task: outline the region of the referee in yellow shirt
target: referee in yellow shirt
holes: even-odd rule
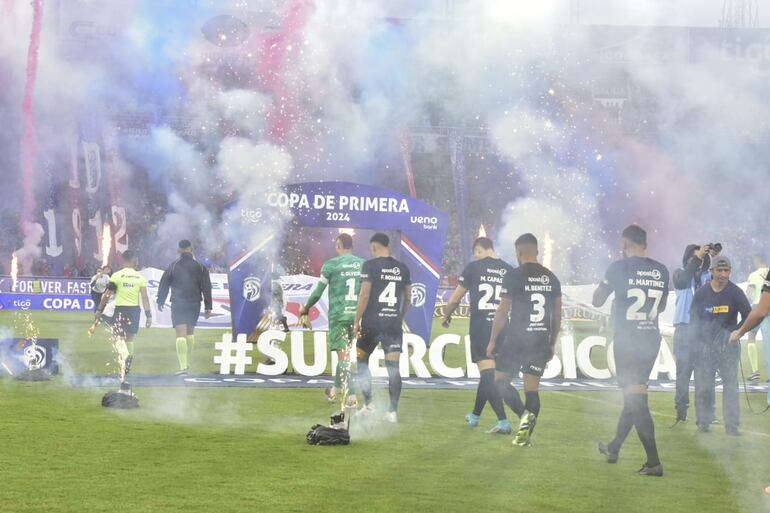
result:
[[[140,315],[140,296],[145,312],[147,329],[152,325],[152,314],[147,289],[146,279],[136,271],[138,259],[133,251],[127,250],[122,255],[125,267],[113,274],[96,312],[96,318],[99,319],[105,306],[113,295],[115,296],[115,305],[113,333],[121,364],[121,382],[125,382],[125,377],[129,371],[134,350],[133,340],[139,329]]]

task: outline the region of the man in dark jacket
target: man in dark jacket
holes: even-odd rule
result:
[[[171,294],[171,303],[172,323],[176,332],[176,347],[180,370],[175,375],[187,375],[194,345],[194,330],[200,314],[200,304],[202,298],[204,303],[204,318],[209,319],[212,309],[212,288],[208,270],[193,258],[192,247],[190,240],[180,240],[178,247],[180,257],[171,264],[165,271],[160,282],[157,298],[158,311],[162,311],[170,290]]]
[[[703,274],[708,271],[709,258],[708,254],[709,246],[703,245],[699,246],[692,244],[686,247],[683,257],[683,267],[674,271],[672,279],[676,294],[676,304],[674,322],[675,329],[674,336],[674,353],[676,361],[676,382],[675,405],[677,416],[677,421],[686,421],[689,402],[689,385],[695,366],[695,355],[687,333],[690,322],[690,310],[695,292],[701,287]]]
[[[712,280],[695,293],[690,311],[692,324],[689,330],[690,343],[696,345],[697,357],[695,370],[696,408],[697,424],[700,432],[707,432],[714,418],[715,374],[718,370],[723,382],[723,413],[726,432],[730,435],[739,435],[739,411],[738,370],[740,354],[740,344],[729,340],[730,334],[745,322],[751,310],[751,306],[743,291],[730,280],[731,264],[728,258],[720,255],[712,258],[711,264]]]

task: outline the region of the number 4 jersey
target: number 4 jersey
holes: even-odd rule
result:
[[[410,272],[407,266],[394,258],[390,257],[381,257],[366,261],[361,268],[361,282],[367,281],[371,283],[371,289],[368,303],[362,319],[362,327],[377,333],[402,334],[402,311],[405,287],[411,284]]]
[[[615,294],[612,317],[616,339],[630,339],[635,340],[640,336],[646,339],[648,337],[655,342],[659,342],[660,336],[658,321],[658,312],[665,308],[669,287],[669,273],[664,265],[650,258],[633,256],[617,261],[610,265],[602,285],[612,290]]]
[[[550,342],[551,332],[551,320],[554,312],[556,300],[562,296],[559,280],[550,270],[538,263],[524,263],[509,274],[505,281],[501,297],[509,298],[512,302],[510,323],[508,331],[508,339],[506,343],[521,347],[547,346]]]

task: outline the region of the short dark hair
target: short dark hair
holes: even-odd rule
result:
[[[624,229],[622,233],[622,237],[640,246],[647,246],[647,235],[646,231],[637,225],[633,224],[628,226]]]
[[[187,239],[183,239],[179,241],[178,245],[179,249],[189,249],[192,247],[192,243],[188,240]]]
[[[493,242],[490,238],[486,237],[479,237],[474,240],[473,246],[473,250],[478,246],[485,250],[493,250],[494,246]]]
[[[370,240],[370,243],[377,243],[385,247],[389,247],[390,239],[385,233],[379,232],[373,235]]]
[[[134,251],[130,250],[126,250],[121,255],[125,263],[126,262],[133,261],[136,257],[136,255]]]
[[[532,245],[537,247],[538,243],[537,238],[531,233],[525,233],[518,237],[515,242],[516,247],[524,245]]]
[[[336,240],[340,242],[342,248],[347,249],[352,249],[353,245],[353,239],[351,235],[346,233],[342,233],[337,236]]]

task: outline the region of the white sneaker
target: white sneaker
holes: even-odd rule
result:
[[[356,412],[356,416],[365,417],[372,415],[375,411],[374,407],[370,405],[366,405]]]
[[[387,412],[384,417],[387,422],[394,424],[398,423],[397,413],[395,412]]]

